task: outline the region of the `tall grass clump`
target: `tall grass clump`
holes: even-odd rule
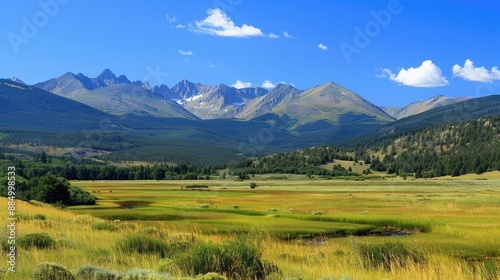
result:
[[[114,225],[107,222],[94,222],[92,225],[92,229],[97,230],[103,230],[110,231],[115,232],[113,231],[118,231],[118,227]]]
[[[352,245],[359,256],[362,262],[365,267],[376,267],[374,268],[382,267],[387,270],[390,270],[395,267],[404,267],[411,263],[418,264],[427,264],[427,258],[422,251],[414,247],[398,242],[394,243],[390,242],[386,242],[379,244],[360,244],[356,242]]]
[[[166,243],[159,239],[153,237],[141,235],[133,235],[131,236],[127,236],[118,241],[116,245],[116,249],[124,253],[154,254],[156,254],[163,258],[167,255],[168,248]]]
[[[50,263],[40,263],[37,268],[33,271],[32,278],[38,280],[75,280],[75,278],[71,272],[64,267],[56,264]]]
[[[272,266],[267,264],[261,259],[261,255],[257,248],[246,242],[246,238],[239,238],[233,241],[229,241],[219,245],[211,242],[205,243],[200,243],[194,246],[192,250],[186,253],[174,256],[173,260],[176,266],[182,270],[193,275],[204,274],[211,272],[223,273],[231,279],[235,278],[240,279],[265,279],[266,268]]]
[[[18,241],[19,246],[20,246],[25,249],[29,249],[33,247],[37,248],[38,249],[44,249],[53,247],[56,243],[54,239],[51,238],[48,234],[44,233],[32,233],[20,237]]]

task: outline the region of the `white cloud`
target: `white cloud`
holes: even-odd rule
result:
[[[170,17],[167,13],[166,18],[167,20],[171,25],[177,21],[176,15],[173,16],[175,17]]]
[[[273,38],[280,38],[280,36],[276,34],[272,33],[271,32],[268,36],[268,37]]]
[[[182,24],[179,24],[174,27],[176,28],[186,28],[186,25]]]
[[[380,77],[388,77],[392,81],[394,81],[403,85],[415,87],[433,87],[444,86],[448,85],[448,81],[446,79],[442,74],[441,69],[437,66],[430,60],[425,60],[418,68],[411,67],[407,69],[402,68],[397,75],[392,73],[392,71],[388,69],[377,69],[383,73],[375,76]]]
[[[179,48],[178,52],[183,55],[193,55],[193,52],[191,51],[184,51],[180,49]]]
[[[323,49],[321,50],[325,51],[329,48],[327,46],[322,44],[321,42],[318,46],[318,48]]]
[[[190,25],[191,30],[195,32],[212,35],[226,37],[245,37],[264,36],[263,32],[258,28],[245,24],[240,27],[235,25],[235,24],[222,10],[218,9],[207,9],[208,16],[204,20],[200,21],[195,21],[195,26]]]
[[[289,33],[285,31],[286,32],[282,32],[283,37],[288,38],[295,38],[295,37],[289,34]]]
[[[238,80],[232,85],[231,86],[237,89],[246,88],[248,88],[252,86],[252,83],[248,82],[243,82],[239,80]]]
[[[454,65],[452,69],[454,77],[460,77],[464,79],[469,81],[486,82],[491,82],[495,80],[500,80],[500,72],[496,66],[491,69],[491,72],[484,67],[475,67],[473,62],[468,58],[465,62],[463,67],[457,64]]]
[[[276,83],[275,85],[273,82],[269,80],[265,80],[262,84],[261,86],[262,88],[271,89],[275,87],[276,87]]]

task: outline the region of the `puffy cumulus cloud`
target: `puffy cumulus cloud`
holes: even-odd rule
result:
[[[233,84],[231,86],[237,89],[246,88],[248,88],[252,86],[252,83],[250,82],[243,82],[239,80],[238,80]]]
[[[318,46],[318,48],[319,48],[324,51],[325,51],[329,48],[327,46],[322,44],[321,42]]]
[[[208,16],[204,20],[200,21],[195,21],[195,25],[190,27],[192,31],[200,33],[218,36],[227,37],[247,37],[264,36],[263,32],[260,29],[250,25],[244,24],[241,26],[236,26],[234,22],[228,17],[226,13],[221,10],[217,8],[218,9],[207,9]]]
[[[388,77],[392,81],[393,81],[406,86],[419,87],[432,87],[445,86],[449,84],[448,80],[442,74],[441,69],[430,60],[427,60],[422,62],[420,66],[415,68],[411,67],[407,69],[402,68],[397,74],[392,73],[392,71],[388,69],[377,69],[383,72],[375,76],[381,78]]]
[[[271,89],[275,87],[276,87],[276,83],[275,85],[273,82],[269,80],[265,80],[262,84],[261,86],[262,88]]]
[[[465,62],[463,67],[457,64],[454,65],[452,69],[454,77],[460,77],[464,79],[469,81],[484,82],[491,82],[495,80],[500,80],[500,73],[499,68],[495,66],[490,70],[488,70],[484,67],[475,67],[473,62],[468,58]]]

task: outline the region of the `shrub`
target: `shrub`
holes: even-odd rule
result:
[[[250,188],[253,189],[254,189],[258,186],[255,182],[251,182],[250,184]]]
[[[372,245],[370,244],[356,244],[355,249],[360,256],[365,266],[370,266],[377,267],[382,266],[389,271],[393,266],[405,266],[410,262],[422,264],[427,262],[426,258],[420,251],[415,248],[411,248],[404,244],[397,242],[398,243],[383,242],[385,243]]]
[[[257,249],[248,243],[245,238],[240,238],[220,245],[212,243],[201,243],[195,246],[190,252],[175,256],[174,263],[182,270],[194,275],[215,272],[226,274],[230,278],[252,278],[263,279],[265,275],[265,266]]]
[[[45,215],[43,214],[35,214],[33,217],[33,219],[38,220],[45,220],[47,219]]]
[[[166,255],[167,251],[167,245],[161,240],[149,236],[137,235],[132,236],[128,236],[118,241],[116,246],[119,251],[126,253],[154,254],[159,254],[163,259]]]
[[[214,272],[210,272],[206,274],[195,278],[195,280],[226,280],[227,278],[222,275],[219,274]]]
[[[209,204],[203,204],[198,206],[201,208],[209,208]]]
[[[118,227],[112,224],[105,222],[96,222],[92,224],[92,229],[97,230],[118,231]]]
[[[39,280],[74,280],[75,278],[69,270],[68,270],[64,267],[56,264],[50,263],[42,263],[38,265],[38,266],[33,272],[33,278]]]
[[[43,249],[53,247],[55,244],[55,242],[48,234],[44,233],[31,233],[33,234],[28,234],[19,238],[19,244],[22,248],[27,249],[34,247],[38,249]]]
[[[105,269],[99,269],[95,271],[94,270],[93,278],[90,278],[91,279],[96,280],[119,280],[123,279],[122,275],[118,272],[109,271]]]
[[[122,276],[119,272],[109,271],[103,268],[96,267],[91,265],[85,265],[81,267],[77,271],[76,275],[78,279],[93,280],[115,280],[122,279]]]
[[[167,276],[169,275],[161,275],[155,272],[149,270],[143,269],[134,269],[129,271],[128,271],[122,279],[125,280],[165,280],[172,279]]]
[[[69,186],[69,192],[70,204],[73,205],[95,205],[96,201],[96,197],[76,186]]]
[[[200,189],[209,188],[209,186],[207,185],[200,185],[194,184],[196,185],[188,185],[183,188],[190,189]]]

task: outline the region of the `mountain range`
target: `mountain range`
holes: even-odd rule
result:
[[[116,76],[110,69],[106,69],[95,78],[90,78],[81,73],[75,74],[69,72],[59,77],[35,84],[36,87],[90,106],[99,110],[115,115],[133,114],[140,116],[147,116],[171,118],[206,119],[226,119],[231,118],[250,119],[267,114],[286,116],[294,120],[293,128],[323,120],[329,123],[338,123],[341,116],[346,113],[357,114],[366,121],[370,119],[375,122],[388,122],[424,112],[430,109],[463,101],[467,98],[451,98],[443,96],[438,96],[399,107],[378,107],[354,93],[332,82],[321,85],[305,90],[299,90],[290,85],[280,84],[271,90],[258,87],[242,88],[236,88],[221,84],[214,86],[210,86],[183,80],[171,87],[162,84],[152,87],[146,82],[136,81],[132,82],[124,75]]]
[[[0,80],[0,138],[2,143],[35,143],[52,146],[82,146],[105,150],[112,146],[114,158],[169,160],[174,158],[196,162],[217,158],[224,161],[247,156],[262,155],[273,151],[286,150],[314,146],[374,139],[396,132],[402,132],[438,122],[461,121],[471,116],[477,117],[497,113],[496,104],[500,104],[497,97],[486,99],[455,99],[439,96],[398,108],[378,107],[357,94],[331,81],[302,91],[290,85],[280,84],[270,90],[258,87],[238,89],[227,85],[208,86],[183,80],[171,87],[165,85],[151,86],[146,82],[131,81],[124,75],[117,76],[107,69],[95,78],[90,78],[82,74],[67,73],[59,77],[30,86],[16,78]],[[85,141],[80,144],[81,131],[90,131],[82,137],[93,137],[93,142]],[[40,132],[56,133],[48,136]]]

